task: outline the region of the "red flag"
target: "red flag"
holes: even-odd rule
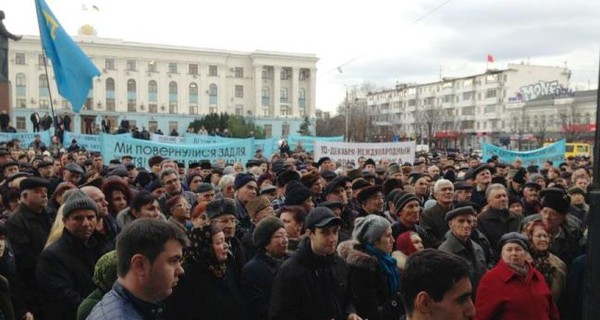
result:
[[[492,62],[493,64],[494,60],[494,57],[490,54],[488,54],[487,57],[487,62]]]

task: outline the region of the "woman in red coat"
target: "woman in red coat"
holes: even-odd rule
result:
[[[519,233],[511,232],[501,237],[499,243],[502,257],[496,266],[485,274],[480,281],[476,296],[476,319],[523,319],[534,320],[559,319],[559,312],[552,298],[550,289],[546,283],[543,275],[530,264],[526,260],[528,248],[528,239]]]

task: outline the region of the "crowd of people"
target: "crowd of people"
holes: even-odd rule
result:
[[[132,154],[113,160],[75,146],[56,150],[39,146],[22,147],[15,141],[0,143],[1,206],[0,223],[0,319],[324,319],[581,319],[583,266],[589,206],[585,200],[591,180],[590,158],[569,158],[557,165],[548,160],[543,167],[526,166],[519,160],[505,164],[501,158],[482,159],[458,153],[417,157],[413,164],[363,158],[341,165],[326,157],[314,160],[308,153],[291,151],[286,143],[278,153],[269,157],[258,150],[254,158],[244,164],[221,159],[213,162],[201,159],[188,165],[156,155],[149,159],[147,167],[135,167]]]

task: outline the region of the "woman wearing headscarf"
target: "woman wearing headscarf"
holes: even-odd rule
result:
[[[545,225],[540,221],[533,221],[525,226],[525,232],[530,244],[530,254],[531,258],[529,262],[543,275],[550,289],[555,302],[559,304],[560,300],[559,298],[566,286],[567,269],[565,263],[559,258],[549,251],[551,244],[549,234]]]
[[[352,297],[355,304],[356,312],[361,318],[373,320],[380,319],[399,319],[404,313],[404,308],[399,295],[400,276],[396,261],[391,254],[395,245],[390,223],[386,218],[375,215],[369,215],[365,217],[357,218],[352,236],[353,240],[342,242],[338,248],[338,253],[347,263],[349,267],[349,286]]]
[[[166,312],[166,319],[192,320],[197,319],[225,320],[236,319],[244,320],[247,316],[245,305],[240,289],[237,284],[229,262],[234,258],[229,255],[229,246],[221,229],[214,224],[192,229],[188,234],[190,245],[184,252],[184,261],[183,266],[185,273],[173,290],[173,294],[167,299]]]
[[[527,253],[529,249],[528,240],[524,235],[515,232],[511,232],[502,236],[499,240],[499,250],[501,254],[501,258],[497,265],[485,274],[480,280],[476,296],[476,319],[486,320],[491,319],[538,319],[542,320],[551,319],[559,319],[558,310],[553,300],[550,289],[541,273],[527,261]]]

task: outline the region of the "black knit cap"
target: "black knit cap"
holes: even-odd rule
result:
[[[419,201],[418,197],[415,194],[407,192],[398,196],[394,204],[396,208],[397,211],[401,211],[403,207],[407,205],[411,200],[414,200]]]

